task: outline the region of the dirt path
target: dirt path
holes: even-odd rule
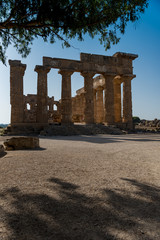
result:
[[[160,134],[148,134],[144,135],[122,135],[118,136],[108,135],[40,138],[41,149],[33,151],[16,151],[8,152],[4,157],[0,158],[0,240],[84,240],[108,240],[112,239],[117,240],[160,240]],[[0,144],[4,139],[4,137],[0,137]]]

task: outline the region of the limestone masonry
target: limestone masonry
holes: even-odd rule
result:
[[[132,61],[139,55],[118,52],[111,56],[106,56],[81,53],[80,56],[80,61],[47,57],[43,57],[43,66],[36,65],[35,70],[38,76],[37,85],[37,95],[29,94],[26,96],[23,95],[23,77],[26,69],[26,65],[17,60],[9,60],[10,68],[10,92],[11,114],[11,127],[16,126],[21,126],[44,127],[52,123],[71,124],[75,122],[90,124],[97,123],[104,123],[108,125],[114,125],[128,129],[132,129],[132,102],[131,81],[136,75],[133,74],[133,70]],[[61,100],[55,102],[54,97],[48,97],[47,86],[47,75],[51,68],[59,69],[59,73],[62,77]],[[74,72],[80,72],[84,79],[84,88],[77,90],[75,98],[71,96],[71,77]],[[121,95],[121,84],[123,84],[123,98]],[[99,74],[99,76],[94,78],[94,74]]]
[[[39,138],[35,137],[15,137],[8,139],[4,142],[5,150],[9,151],[10,150],[17,150],[30,149],[34,149],[39,148]]]

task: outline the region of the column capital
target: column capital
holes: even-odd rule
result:
[[[66,69],[61,69],[58,71],[58,75],[59,74],[67,76],[70,76],[75,72],[71,71],[70,71]]]
[[[123,75],[121,76],[122,82],[126,81],[131,80],[137,76],[135,75]]]
[[[85,92],[81,92],[80,95],[80,96],[84,97],[85,96]]]
[[[49,67],[38,65],[36,65],[34,71],[36,71],[38,73],[43,72],[48,73],[49,72],[51,68]]]
[[[109,73],[107,72],[102,74],[105,78],[110,77],[114,78],[118,75],[114,73]]]
[[[117,84],[121,84],[122,82],[122,77],[118,75],[114,78],[114,83]]]
[[[96,91],[103,91],[104,88],[102,86],[98,86],[96,89]]]
[[[22,64],[20,60],[10,60],[8,61],[11,68],[13,69],[14,67],[14,71],[17,71],[22,73],[23,76],[27,66],[26,64]]]
[[[22,67],[26,69],[26,64],[22,64],[20,60],[9,60],[8,62],[10,66],[15,67]]]
[[[93,72],[88,72],[84,71],[80,73],[84,78],[89,77],[89,78],[93,78],[93,76],[97,73]]]

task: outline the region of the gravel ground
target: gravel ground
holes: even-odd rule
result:
[[[40,138],[40,149],[32,151],[10,151],[5,155],[0,157],[0,240],[138,240],[160,240],[160,134],[134,134],[132,135],[120,135],[74,136]],[[0,137],[0,143],[2,143],[6,137]]]

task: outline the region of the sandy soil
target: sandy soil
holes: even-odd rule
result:
[[[120,135],[116,136],[110,135],[57,137],[43,138],[40,139],[40,149],[32,151],[10,151],[4,156],[0,157],[0,240],[114,240],[160,240],[160,134],[142,134],[140,135]],[[0,137],[1,144],[5,137]]]

